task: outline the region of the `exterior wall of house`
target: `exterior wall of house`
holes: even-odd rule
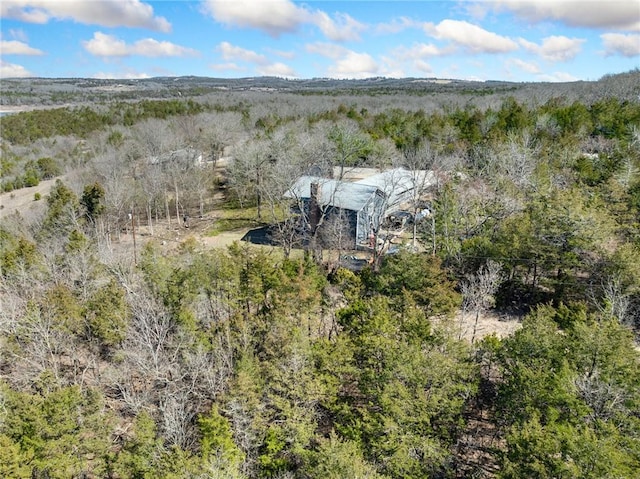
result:
[[[357,227],[355,233],[355,239],[356,245],[368,245],[372,233],[376,233],[379,229],[385,213],[385,199],[383,195],[375,194],[357,214]]]

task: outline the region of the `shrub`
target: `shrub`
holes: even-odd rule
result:
[[[38,158],[36,165],[42,179],[51,179],[61,174],[61,169],[57,162],[52,158],[48,157]]]
[[[25,187],[31,187],[36,186],[38,185],[40,180],[39,179],[37,172],[33,170],[28,170],[25,174],[24,178],[23,179],[23,183]]]

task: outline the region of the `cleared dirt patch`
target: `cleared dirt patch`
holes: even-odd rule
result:
[[[522,317],[502,314],[492,311],[478,315],[477,325],[475,313],[468,313],[463,315],[459,312],[455,319],[455,329],[460,338],[464,338],[471,342],[480,340],[484,337],[493,334],[500,338],[509,336],[522,327],[521,318]]]
[[[22,188],[9,192],[0,194],[0,218],[6,217],[18,211],[24,217],[28,216],[30,212],[39,213],[45,210],[46,206],[46,197],[50,192],[56,181],[55,179],[41,181],[37,186]],[[33,200],[36,193],[41,194],[41,199],[37,201]]]

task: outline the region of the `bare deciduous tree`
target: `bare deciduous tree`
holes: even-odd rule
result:
[[[228,381],[233,371],[233,352],[231,346],[227,344],[222,337],[216,338],[214,347],[209,351],[200,346],[186,349],[184,356],[184,379],[187,388],[191,394],[203,400],[212,400],[225,391],[228,385]]]
[[[625,402],[628,395],[624,389],[609,381],[603,381],[600,377],[599,371],[596,369],[578,377],[573,381],[579,395],[591,409],[588,415],[589,422],[598,420],[605,421],[617,414],[626,412]]]
[[[197,413],[190,396],[188,392],[184,390],[178,390],[165,395],[160,402],[159,409],[163,434],[169,445],[175,445],[185,450],[192,449],[197,440],[197,429],[194,423],[194,419]]]
[[[101,229],[106,229],[106,233],[111,237],[121,238],[122,229],[126,226],[127,217],[133,198],[134,187],[132,169],[124,157],[120,155],[118,151],[111,149],[94,160],[94,172],[105,191],[104,199],[106,210],[104,216],[106,223],[106,228],[98,228]]]
[[[461,314],[461,330],[460,334],[462,335],[462,325],[466,312],[470,312],[475,314],[471,341],[474,342],[478,331],[479,316],[495,304],[495,294],[502,279],[501,269],[501,265],[495,261],[490,260],[475,273],[470,275],[461,283],[461,287],[463,296],[463,308]]]
[[[27,384],[35,377],[46,371],[50,371],[57,382],[61,385],[63,364],[63,357],[72,350],[69,332],[61,330],[53,314],[48,314],[37,307],[32,307],[23,318],[19,331],[20,347],[13,350],[14,359],[19,362],[21,371],[27,376],[22,378]]]
[[[142,372],[153,380],[169,381],[168,373],[170,364],[168,351],[170,347],[171,335],[174,328],[174,323],[168,311],[146,292],[140,291],[130,298],[132,317],[129,324],[129,330],[124,345],[125,354],[134,365],[136,370]]]
[[[435,185],[436,175],[433,170],[439,165],[438,156],[432,149],[428,142],[423,141],[415,148],[408,148],[403,150],[404,162],[404,166],[410,171],[413,187],[411,198],[411,204],[413,219],[412,243],[415,249],[417,236],[419,219],[418,214],[426,205],[425,196],[429,188]],[[432,254],[435,254],[435,234],[432,234],[433,240]],[[431,221],[435,222],[435,216],[431,210]],[[435,223],[432,228],[435,229]]]
[[[225,149],[239,141],[242,134],[242,115],[238,112],[221,112],[217,113],[203,113],[197,116],[197,122],[200,132],[194,146],[203,153],[206,159],[210,164],[212,169],[215,169],[217,162],[225,153]]]
[[[633,326],[632,308],[631,295],[625,287],[622,280],[619,276],[613,276],[605,279],[600,286],[591,292],[591,299],[594,304],[604,316],[613,317],[622,324]]]
[[[343,251],[348,250],[353,250],[355,246],[354,243],[353,228],[349,222],[349,218],[344,210],[339,210],[338,212],[331,214],[323,224],[320,233],[320,239],[323,249],[328,249],[330,252],[329,262],[330,266],[330,270],[334,270],[338,267]]]
[[[241,398],[237,398],[231,400],[228,404],[226,410],[231,422],[235,441],[237,445],[246,456],[241,468],[243,473],[251,476],[255,469],[258,458],[258,450],[262,439],[259,426],[261,409],[255,411],[254,406]],[[262,409],[265,405],[258,405]]]
[[[228,167],[227,172],[230,188],[234,192],[241,207],[248,202],[255,202],[257,209],[258,220],[262,220],[262,202],[264,189],[263,180],[265,176],[265,170],[273,160],[268,154],[266,145],[262,142],[252,140],[244,143],[238,146],[235,151],[234,159]]]

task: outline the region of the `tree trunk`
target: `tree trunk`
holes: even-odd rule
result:
[[[262,200],[261,195],[261,175],[260,168],[259,166],[256,172],[256,195],[257,211],[257,215],[258,221],[262,221],[261,200]]]
[[[153,231],[152,216],[152,212],[151,205],[148,201],[147,204],[147,212],[149,227],[149,231],[151,236],[153,236]]]
[[[177,180],[174,179],[175,197],[176,216],[178,225],[180,224],[179,202],[179,194]]]
[[[414,207],[413,218],[412,245],[415,251],[416,246],[417,232],[417,217],[418,209]]]
[[[475,318],[472,336],[471,341],[472,345],[473,343],[474,345],[477,332],[480,311],[478,310],[476,310]]]
[[[432,211],[432,256],[435,256],[436,252],[436,228],[435,219],[435,215]]]

